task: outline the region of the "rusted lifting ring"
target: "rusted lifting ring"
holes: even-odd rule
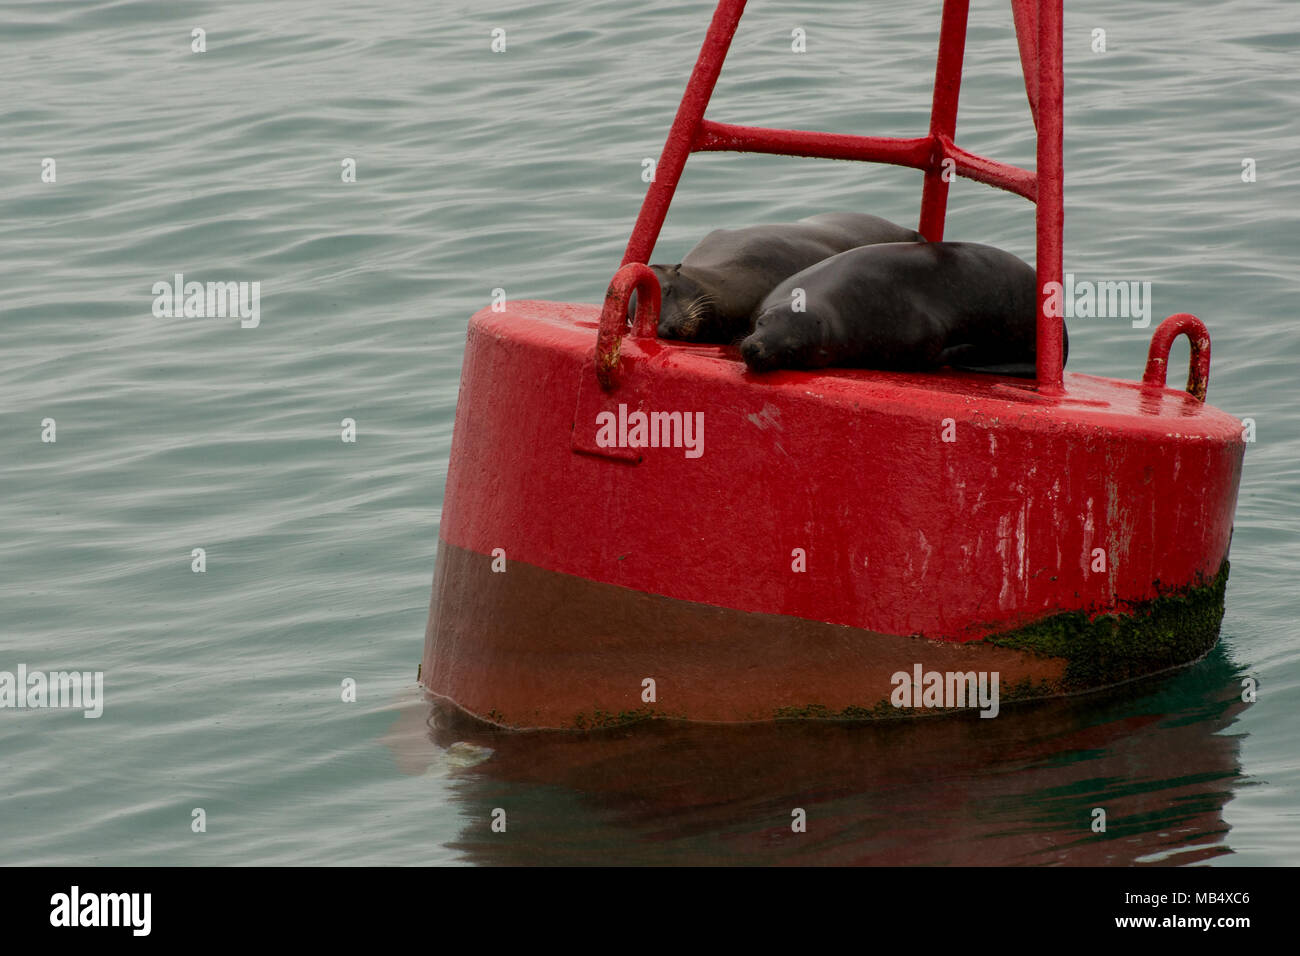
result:
[[[1187,334],[1191,348],[1186,391],[1200,402],[1205,402],[1208,386],[1211,346],[1208,330],[1202,321],[1189,313],[1179,313],[1170,316],[1162,322],[1153,334],[1143,379],[1144,385],[1166,387],[1168,356],[1173,340],[1181,334]]]
[[[636,310],[632,323],[632,335],[638,338],[655,337],[660,313],[660,287],[656,276],[646,265],[639,263],[627,263],[616,272],[609,285],[600,319],[595,356],[596,374],[601,387],[608,391],[616,387],[622,337],[628,332],[628,302],[633,291],[637,295]]]

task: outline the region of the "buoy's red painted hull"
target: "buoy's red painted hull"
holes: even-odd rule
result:
[[[649,712],[694,719],[743,720],[871,705],[889,695],[888,675],[919,662],[944,670],[1001,670],[1004,688],[1022,680],[1050,686],[1066,666],[1059,658],[992,645],[982,640],[1064,612],[1129,613],[1161,595],[1207,585],[1219,575],[1227,555],[1244,448],[1239,420],[1173,389],[1069,374],[1061,397],[1043,396],[1022,380],[952,372],[904,374],[859,370],[749,374],[732,349],[624,337],[618,388],[606,393],[596,383],[592,354],[599,313],[597,307],[526,301],[474,315],[470,324],[444,508],[432,612],[422,671],[424,685],[473,714],[513,726],[570,727],[602,714]],[[692,458],[680,447],[600,450],[595,440],[598,413],[703,412],[703,454]],[[642,680],[656,680],[656,702],[642,701]],[[494,549],[504,551],[505,572],[492,571]],[[801,548],[807,570],[792,569]]]

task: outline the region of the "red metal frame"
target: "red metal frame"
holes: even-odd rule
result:
[[[623,265],[648,262],[690,152],[739,151],[887,163],[925,170],[918,231],[934,242],[943,238],[949,184],[943,178],[943,160],[952,159],[955,174],[1009,191],[1036,203],[1036,245],[1039,310],[1037,336],[1037,387],[1041,392],[1060,393],[1062,385],[1061,318],[1047,309],[1049,283],[1062,282],[1063,174],[1062,151],[1062,10],[1063,0],[1011,0],[1027,94],[1037,131],[1037,172],[1033,172],[967,152],[953,143],[955,130],[970,0],[944,0],[929,135],[918,138],[875,137],[741,126],[705,120],[705,112],[747,0],[720,0],[671,128],[623,258]]]

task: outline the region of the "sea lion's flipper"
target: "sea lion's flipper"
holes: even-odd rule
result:
[[[1009,362],[985,362],[974,345],[962,345],[946,349],[940,358],[941,364],[946,364],[958,370],[1025,378],[1035,378],[1037,373],[1036,362],[1033,358],[1025,358],[1019,361]],[[1068,333],[1062,324],[1062,369],[1068,359],[1069,349]]]
[[[968,343],[944,349],[939,358],[939,364],[949,366],[956,370],[1017,377],[1032,378],[1036,376],[1036,363],[1031,359],[1009,362],[991,362],[984,359],[988,350],[981,350],[978,346]]]
[[[940,365],[947,365],[960,368],[961,363],[978,357],[975,354],[976,347],[970,343],[949,347],[941,352],[938,361]]]
[[[967,365],[956,362],[947,362],[951,367],[958,371],[962,371],[1001,375],[1013,377],[1030,378],[1036,377],[1036,364],[1032,362],[1009,363],[990,365]]]

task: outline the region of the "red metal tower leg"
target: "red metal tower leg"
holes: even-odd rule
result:
[[[634,262],[647,263],[658,237],[687,159],[694,147],[704,114],[746,4],[746,0],[721,0],[715,12],[655,171],[655,177],[648,190],[623,258],[622,265]]]
[[[939,241],[943,238],[949,182],[944,179],[942,164],[945,155],[940,136],[950,141],[955,132],[970,0],[945,0],[942,19],[931,114],[930,132],[932,147],[924,182],[918,230],[930,241]]]
[[[1036,128],[1038,123],[1037,22],[1037,8],[1038,0],[1011,0],[1020,58],[1032,118]]]
[[[1037,65],[1038,130],[1037,141],[1036,267],[1039,290],[1039,313],[1037,329],[1037,387],[1041,392],[1060,392],[1062,385],[1062,316],[1048,311],[1049,283],[1059,289],[1063,275],[1063,105],[1062,0],[1041,0],[1038,8]]]

